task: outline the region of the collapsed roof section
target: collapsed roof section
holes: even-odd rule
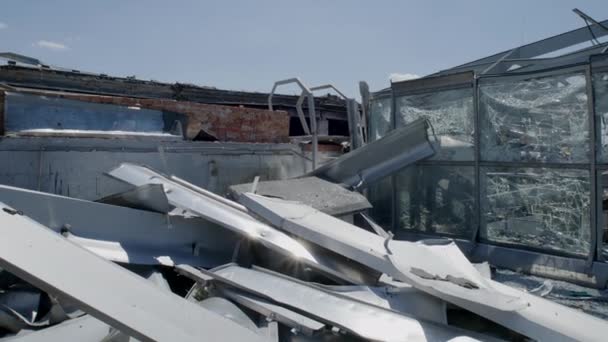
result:
[[[145,99],[94,94],[60,92],[17,87],[10,87],[8,91],[0,89],[0,105],[1,111],[0,134],[14,136],[108,137],[121,138],[142,137],[166,140],[223,141],[266,143],[280,143],[289,141],[289,115],[283,111],[271,111],[263,109],[215,105],[194,102],[158,99]]]
[[[91,102],[120,104],[131,106],[137,103],[144,108],[159,109],[180,112],[207,112],[211,110],[236,111],[250,111],[254,116],[257,110],[266,110],[268,106],[268,93],[225,90],[180,83],[175,84],[141,80],[134,77],[115,77],[104,74],[97,74],[46,65],[37,59],[12,53],[0,53],[0,58],[8,59],[8,65],[0,66],[0,84],[13,89],[17,88],[50,91],[81,100]],[[349,136],[346,102],[339,97],[329,95],[315,97],[314,105],[319,123],[319,134],[323,136]],[[305,135],[296,108],[298,96],[277,94],[273,96],[274,110],[288,112],[288,136],[296,136]],[[265,121],[258,118],[253,124]],[[221,106],[223,107],[205,106],[200,104]],[[275,127],[268,127],[267,131],[272,131]],[[303,108],[307,109],[307,103],[303,103]],[[97,95],[92,98],[86,95]]]

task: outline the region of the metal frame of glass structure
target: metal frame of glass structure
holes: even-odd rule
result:
[[[601,43],[556,57],[542,59],[538,57],[588,40],[590,30],[600,37],[608,33],[596,24],[510,50],[419,79],[392,83],[391,87],[371,94],[369,112],[369,140],[373,141],[381,136],[384,130],[396,128],[404,115],[413,119],[420,116],[429,117],[440,139],[440,148],[435,156],[403,171],[368,191],[370,200],[377,203],[373,213],[380,223],[391,227],[398,238],[415,240],[422,237],[447,236],[454,238],[474,261],[488,261],[496,265],[543,275],[605,287],[608,280],[608,262],[604,243],[603,193],[608,184],[602,184],[602,174],[608,171],[608,129],[608,43]],[[457,223],[468,227],[452,230],[441,221],[444,213],[456,216]],[[450,172],[457,177],[436,177],[431,173],[465,169],[467,172]],[[471,209],[463,208],[463,199],[468,191],[472,192]],[[459,90],[472,96],[472,104],[458,100]],[[470,172],[473,182],[469,190],[461,175]],[[444,183],[434,184],[427,193],[419,190],[426,181],[434,182]],[[488,236],[489,220],[493,220],[492,229],[503,237]],[[403,204],[411,206],[411,213],[404,213]],[[539,198],[524,205],[520,203],[535,196]],[[457,198],[450,203],[445,194]],[[457,147],[449,151],[442,150],[452,145]],[[448,117],[458,114],[470,117]],[[493,189],[487,189],[491,178]],[[410,183],[404,185],[400,179],[405,179]],[[390,103],[390,117],[386,114]],[[505,191],[498,194],[496,187]]]

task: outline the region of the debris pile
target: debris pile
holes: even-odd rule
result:
[[[0,330],[5,341],[203,341],[333,341],[337,340],[406,341],[489,341],[505,339],[600,341],[608,331],[608,322],[492,280],[484,266],[471,264],[453,241],[445,239],[425,240],[417,242],[399,241],[363,213],[371,205],[358,190],[410,164],[434,154],[427,121],[421,119],[297,179],[242,184],[231,187],[231,198],[223,197],[174,176],[162,174],[146,166],[123,163],[106,174],[131,185],[133,189],[94,201],[88,201],[0,185]]]

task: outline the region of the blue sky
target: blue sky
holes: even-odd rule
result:
[[[0,0],[0,51],[11,51],[36,57],[49,64],[94,72],[171,82],[177,81],[237,90],[269,91],[275,80],[298,76],[310,86],[331,82],[351,96],[358,95],[358,80],[367,80],[373,91],[389,86],[389,75],[396,73],[423,75],[519,45],[582,26],[584,22],[570,11],[574,6],[601,20],[608,18],[608,4],[606,0],[587,1],[543,0],[475,1],[471,0],[381,1],[280,0],[238,1],[229,0],[205,1],[130,1],[125,0],[89,1],[56,1]]]

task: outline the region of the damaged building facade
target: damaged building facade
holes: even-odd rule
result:
[[[605,263],[608,249],[606,211],[606,141],[607,65],[605,43],[549,57],[544,56],[590,39],[587,27],[519,47],[416,80],[392,83],[391,87],[371,94],[370,109],[370,140],[378,139],[391,130],[423,117],[429,119],[433,126],[438,151],[435,156],[386,179],[370,191],[376,219],[406,239],[424,236],[449,236],[462,241],[462,245],[472,249],[473,257],[507,267],[596,285],[603,288],[608,280]],[[608,32],[596,24],[589,29],[600,38]]]
[[[392,83],[389,88],[371,93],[362,81],[360,105],[329,84],[310,87],[297,77],[276,82],[270,93],[253,93],[115,77],[50,66],[36,59],[12,53],[0,54],[8,62],[0,71],[0,341],[501,341],[603,341],[608,333],[606,290],[608,279],[608,204],[608,44],[597,41],[608,34],[608,20],[600,23],[578,11],[589,22],[588,26],[414,80]],[[279,86],[294,82],[303,90],[300,96],[279,95]],[[564,53],[560,51],[590,40],[594,39],[592,46]],[[338,95],[314,96],[330,90]]]

